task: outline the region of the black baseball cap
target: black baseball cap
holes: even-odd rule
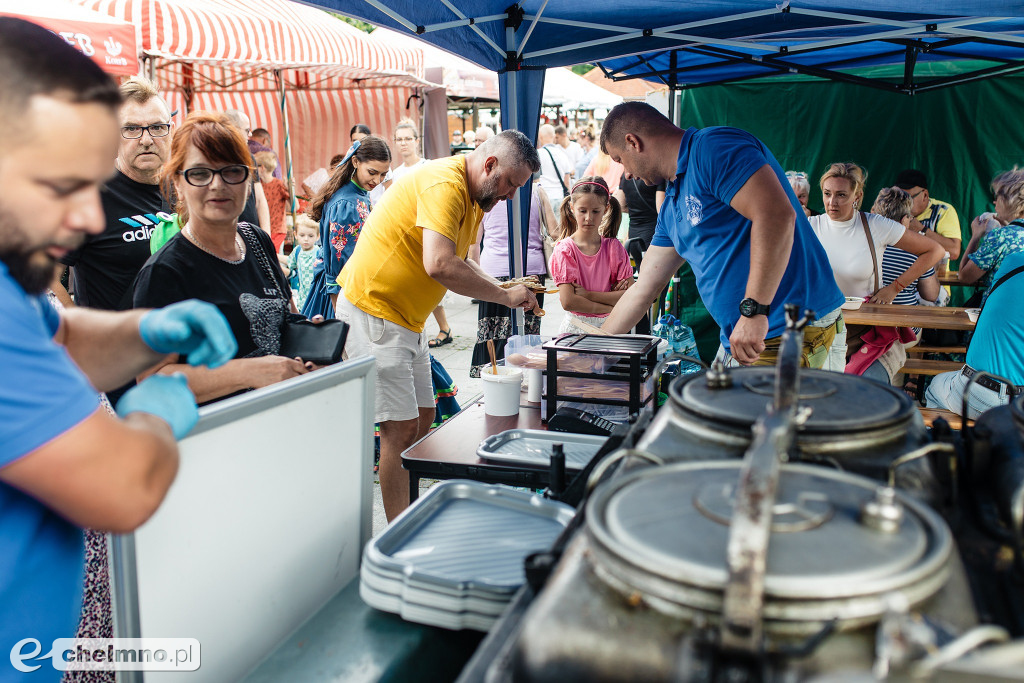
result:
[[[895,184],[898,187],[905,190],[915,187],[920,187],[924,189],[928,189],[928,184],[927,179],[924,173],[915,169],[906,169],[899,172],[896,177]]]

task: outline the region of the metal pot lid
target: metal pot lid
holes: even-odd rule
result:
[[[807,465],[782,465],[769,548],[764,592],[767,598],[819,600],[881,594],[909,587],[944,570],[951,550],[951,536],[944,522],[925,506],[897,492],[896,497],[904,513],[897,532],[881,532],[862,521],[862,507],[877,496],[878,483],[853,474]],[[589,503],[587,527],[602,555],[612,560],[616,576],[627,583],[645,584],[644,576],[654,576],[659,582],[714,591],[723,589],[727,580],[726,553],[733,498],[741,463],[740,462],[684,463],[647,469],[601,486]]]
[[[901,391],[861,377],[813,369],[800,369],[800,406],[812,408],[809,419],[798,431],[808,434],[845,432],[878,429],[911,420],[914,410],[912,400]],[[677,413],[703,421],[712,421],[719,424],[749,428],[759,416],[764,414],[774,395],[775,367],[745,367],[729,369],[733,386],[726,388],[709,388],[702,374],[681,377],[671,384],[671,406]]]

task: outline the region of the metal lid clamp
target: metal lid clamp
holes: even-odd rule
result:
[[[797,403],[799,395],[799,367],[804,326],[814,318],[812,311],[805,311],[803,318],[797,319],[798,306],[786,303],[786,329],[782,336],[776,371],[776,386],[774,402],[765,415],[759,417],[753,428],[754,440],[744,459],[736,491],[727,549],[728,580],[725,587],[720,642],[724,649],[756,655],[763,651],[763,627],[764,591],[768,545],[780,472],[780,463],[793,444],[798,420]]]

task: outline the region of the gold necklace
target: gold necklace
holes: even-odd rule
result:
[[[237,260],[226,259],[214,253],[209,249],[203,245],[195,235],[190,225],[187,225],[183,231],[188,239],[196,246],[206,253],[226,263],[233,265],[239,265],[244,261],[246,253],[244,242],[236,230],[235,237],[235,247],[239,250],[240,256]]]

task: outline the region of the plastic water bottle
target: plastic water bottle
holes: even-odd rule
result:
[[[677,320],[672,327],[671,343],[674,352],[686,355],[696,355],[697,351],[695,339],[691,328]]]
[[[654,325],[651,332],[656,336],[669,342],[669,352],[673,352],[672,341],[672,337],[674,326],[680,323],[672,314],[663,314]]]
[[[692,329],[688,326],[677,321],[675,325],[672,329],[672,340],[671,342],[674,352],[693,357],[699,357],[694,335]],[[696,373],[702,371],[701,366],[695,363],[680,361],[679,366],[680,374],[687,374]]]

